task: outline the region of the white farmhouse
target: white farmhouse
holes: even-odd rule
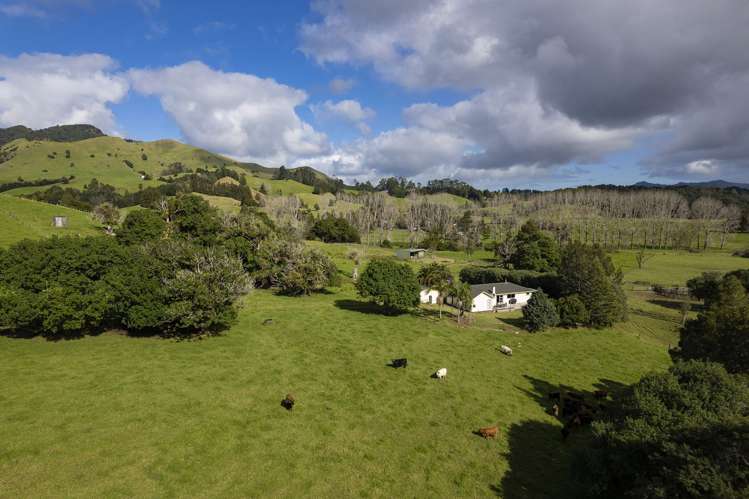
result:
[[[536,290],[531,288],[527,288],[511,282],[504,282],[500,283],[490,283],[470,286],[472,301],[470,312],[481,312],[513,310],[523,308]],[[456,307],[459,303],[454,296],[449,296],[445,302]]]
[[[420,303],[425,304],[437,304],[438,302],[439,294],[438,290],[425,288],[420,291]]]

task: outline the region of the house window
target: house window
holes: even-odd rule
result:
[[[515,294],[509,294],[507,295],[509,299],[515,298]]]
[[[431,304],[432,304],[432,297],[430,294],[428,298],[428,303]]]

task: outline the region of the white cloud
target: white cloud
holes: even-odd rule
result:
[[[349,79],[335,78],[329,82],[329,88],[332,93],[337,94],[342,94],[346,93],[352,89],[356,83],[354,79]]]
[[[309,107],[317,120],[322,122],[330,120],[337,120],[346,122],[355,125],[360,132],[367,135],[372,131],[365,122],[375,116],[375,111],[369,108],[363,106],[357,101],[348,99],[333,103],[330,99],[320,104],[314,104]]]
[[[89,54],[74,56],[67,56],[52,54],[23,54],[15,58],[0,56],[0,125],[7,126],[21,124],[34,128],[40,128],[61,124],[90,123],[110,132],[115,130],[115,120],[109,105],[121,101],[128,93],[128,84],[125,78],[115,73],[116,64],[110,57],[99,54]]]
[[[29,3],[17,3],[13,4],[0,5],[0,13],[10,17],[24,17],[41,18],[46,17],[46,12],[43,10]]]
[[[453,167],[486,170],[536,166],[543,169],[578,161],[601,160],[607,153],[631,146],[633,137],[665,130],[672,132],[667,146],[657,148],[647,163],[652,172],[685,174],[687,164],[708,157],[721,161],[721,172],[733,168],[749,169],[746,83],[749,79],[749,30],[749,9],[745,0],[719,0],[708,3],[697,0],[568,1],[544,0],[427,0],[364,2],[353,0],[330,0],[313,3],[321,19],[300,26],[300,50],[322,65],[369,65],[384,79],[409,89],[453,88],[474,96],[447,108],[427,103],[407,109],[408,125],[446,133],[471,141],[475,151]]]
[[[326,154],[329,150],[327,136],[316,131],[296,114],[295,109],[307,100],[306,92],[278,83],[271,79],[262,79],[250,74],[224,72],[212,69],[201,62],[195,61],[172,67],[152,70],[132,70],[127,73],[135,90],[146,95],[157,95],[165,111],[173,117],[186,139],[192,144],[235,157],[273,165],[292,163],[296,157]]]
[[[708,159],[704,159],[702,160],[692,161],[686,165],[685,169],[687,173],[691,174],[706,175],[710,175],[716,173],[718,170],[718,166],[714,160]]]

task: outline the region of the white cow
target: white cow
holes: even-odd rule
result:
[[[435,375],[437,379],[442,379],[446,378],[447,374],[447,369],[445,368],[439,368],[435,373]]]
[[[511,347],[505,345],[501,345],[500,348],[501,353],[506,354],[504,355],[512,356],[513,352]]]

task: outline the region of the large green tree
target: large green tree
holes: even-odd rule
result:
[[[399,312],[406,311],[418,305],[420,288],[418,281],[410,266],[406,263],[400,263],[390,259],[376,259],[369,262],[357,281],[356,286],[359,293],[363,298],[368,298],[393,312]]]
[[[615,268],[610,258],[601,248],[586,246],[580,243],[571,243],[563,249],[559,271],[563,296],[575,295],[583,302],[588,314],[587,324],[596,327],[605,327],[625,319],[627,310],[626,297],[621,286],[622,278],[621,272]]]
[[[575,467],[578,480],[584,487],[583,496],[649,499],[682,498],[738,499],[749,497],[749,388],[745,377],[732,376],[719,364],[691,361],[676,364],[668,372],[648,375],[623,393],[607,418],[594,424],[594,437],[590,448],[579,459]]]
[[[514,240],[515,251],[508,260],[515,268],[545,272],[553,271],[559,266],[559,249],[555,240],[551,237],[543,233],[536,222],[532,220],[528,220],[520,229]]]
[[[735,275],[728,275],[720,283],[716,292],[706,299],[707,307],[696,319],[688,321],[682,329],[678,348],[672,353],[676,358],[709,360],[722,363],[729,372],[749,373],[749,297],[746,290]]]
[[[531,332],[539,332],[551,327],[557,326],[560,321],[559,315],[553,300],[546,295],[543,291],[536,291],[532,296],[522,311],[526,329]]]

